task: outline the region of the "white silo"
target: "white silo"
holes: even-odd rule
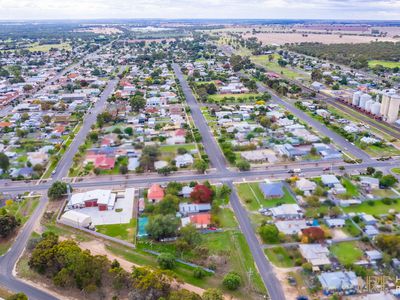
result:
[[[365,111],[370,112],[371,110],[372,105],[376,102],[375,101],[371,99],[372,100],[368,100],[365,105]]]
[[[400,95],[397,94],[393,94],[390,98],[389,110],[388,111],[387,120],[385,120],[389,123],[393,123],[399,119],[400,105]]]
[[[358,91],[353,94],[352,105],[357,106],[359,105],[361,95],[364,94],[360,91]]]
[[[363,94],[360,98],[359,106],[361,109],[365,109],[365,108],[367,101],[371,100],[372,98],[371,96],[367,94]]]
[[[376,116],[380,115],[380,111],[381,105],[379,102],[376,102],[372,104],[371,109],[371,113],[374,115],[378,115]]]

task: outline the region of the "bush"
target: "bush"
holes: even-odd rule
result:
[[[158,256],[157,261],[161,269],[172,269],[174,268],[176,263],[175,258],[172,254],[168,253],[162,253]]]
[[[193,273],[193,277],[198,278],[196,279],[200,279],[204,278],[207,274],[207,272],[203,269],[200,267],[198,267],[194,269]]]
[[[241,284],[241,278],[237,273],[233,272],[230,272],[224,276],[223,282],[222,282],[225,287],[230,290],[237,290]]]

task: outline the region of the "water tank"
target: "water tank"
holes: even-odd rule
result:
[[[380,113],[381,104],[378,102],[376,102],[372,104],[371,109],[371,113],[374,115],[379,115]]]
[[[372,105],[376,102],[375,101],[371,99],[372,100],[368,100],[365,105],[365,110],[368,112],[372,111],[371,110]]]
[[[361,109],[365,109],[365,108],[367,101],[371,100],[372,99],[370,95],[366,94],[363,94],[360,98],[359,106]]]
[[[362,92],[360,91],[358,91],[353,94],[352,104],[356,106],[360,105],[359,104],[360,98],[362,94]]]

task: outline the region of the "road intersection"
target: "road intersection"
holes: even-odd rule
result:
[[[143,176],[139,175],[100,176],[92,178],[86,178],[70,183],[75,188],[90,188],[110,186],[125,186],[142,187],[152,183],[164,183],[174,181],[188,182],[194,180],[207,180],[224,183],[230,186],[232,190],[230,202],[242,231],[245,236],[263,281],[268,290],[270,298],[280,300],[285,298],[284,294],[279,281],[275,276],[271,265],[268,261],[263,251],[263,247],[258,240],[245,209],[242,205],[236,192],[234,183],[245,180],[250,181],[267,177],[275,179],[284,179],[290,176],[288,165],[275,166],[243,172],[229,167],[222,152],[213,136],[196,100],[178,65],[173,63],[173,69],[181,85],[194,122],[202,137],[202,142],[211,162],[213,169],[204,174],[184,173],[176,173],[167,177],[155,174]],[[81,129],[59,163],[53,178],[47,181],[26,183],[16,182],[8,183],[1,187],[2,192],[8,193],[37,192],[42,194],[39,206],[20,232],[11,249],[4,256],[0,257],[0,282],[12,290],[25,292],[32,299],[49,300],[58,299],[43,291],[27,284],[14,277],[13,272],[15,264],[22,253],[30,237],[35,225],[45,210],[47,203],[46,191],[55,180],[64,180],[72,164],[73,158],[79,147],[84,141],[92,126],[96,121],[97,115],[103,111],[107,100],[118,84],[117,78],[109,81],[99,100],[85,117]],[[400,164],[400,160],[383,161],[379,162],[372,159],[364,152],[311,118],[307,115],[290,104],[273,94],[273,101],[281,105],[333,140],[335,144],[347,149],[348,152],[363,159],[363,163],[355,164],[334,163],[327,161],[301,163],[302,173],[306,176],[316,176],[321,174],[325,166],[330,166],[332,171],[339,173],[344,172],[363,171],[367,166],[390,168]],[[261,92],[266,91],[265,87],[258,85]],[[345,166],[345,171],[340,167]]]

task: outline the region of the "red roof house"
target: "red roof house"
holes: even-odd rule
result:
[[[148,191],[148,195],[147,196],[149,201],[153,202],[153,203],[161,201],[164,197],[165,194],[163,188],[161,188],[161,186],[157,184],[153,184],[149,189]]]
[[[105,170],[109,170],[114,168],[115,164],[115,158],[113,157],[109,157],[103,154],[99,154],[101,155],[95,155],[94,163],[94,167],[97,168]]]
[[[191,215],[190,218],[190,222],[196,226],[196,228],[206,228],[210,226],[211,222],[211,214],[209,213],[198,213],[200,214]]]

